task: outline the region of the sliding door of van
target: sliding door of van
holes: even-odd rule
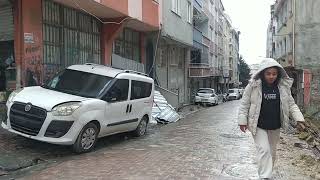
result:
[[[131,85],[130,102],[129,100],[130,108],[130,119],[136,119],[137,121],[131,128],[134,129],[137,127],[138,123],[138,119],[139,121],[145,114],[149,114],[150,113],[152,109],[153,99],[151,96],[152,87],[152,83],[134,80],[131,80]]]

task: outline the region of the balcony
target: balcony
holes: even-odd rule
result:
[[[204,22],[209,20],[209,17],[206,11],[202,6],[202,0],[194,0],[193,5],[194,3],[193,14],[193,20],[195,24],[200,24]]]
[[[211,76],[221,76],[219,69],[216,67],[212,67],[211,66],[210,71]]]
[[[194,64],[189,64],[189,77],[210,77],[211,75],[211,67],[210,69],[209,64],[193,63]]]
[[[192,63],[194,64],[189,64],[189,77],[215,77],[222,76],[222,71],[217,68],[218,67],[211,67],[207,64],[196,64]]]
[[[199,12],[203,11],[202,10],[202,0],[193,0],[193,5],[195,9]]]
[[[202,39],[203,45],[208,46],[206,47],[210,47],[210,44],[211,40],[207,37],[203,35]]]

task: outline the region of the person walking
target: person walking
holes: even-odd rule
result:
[[[299,126],[303,127],[304,117],[296,104],[291,94],[291,90],[290,89],[294,81],[289,77],[282,66],[276,61],[270,58],[264,58],[260,65],[259,69],[253,77],[245,89],[238,114],[238,124],[242,132],[246,132],[247,128],[251,132],[255,143],[258,155],[258,174],[261,179],[271,179],[276,157],[276,148],[280,138],[280,128],[282,128],[286,131],[288,131],[290,124],[289,117],[293,119]]]

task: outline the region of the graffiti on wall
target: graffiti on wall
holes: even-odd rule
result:
[[[43,66],[41,54],[41,46],[36,44],[26,44],[25,51],[25,55],[24,59],[25,63],[25,85],[28,86],[35,86],[41,84],[41,77]]]
[[[47,82],[54,76],[62,69],[62,66],[59,64],[44,64],[44,73],[45,71],[44,78],[44,82]]]

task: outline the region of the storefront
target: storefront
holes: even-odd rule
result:
[[[15,76],[14,43],[14,29],[13,10],[13,6],[10,1],[6,0],[2,1],[0,1],[0,17],[6,17],[4,18],[0,18],[0,72],[0,91],[5,91],[8,86],[10,86],[10,82],[14,81],[15,80]]]

